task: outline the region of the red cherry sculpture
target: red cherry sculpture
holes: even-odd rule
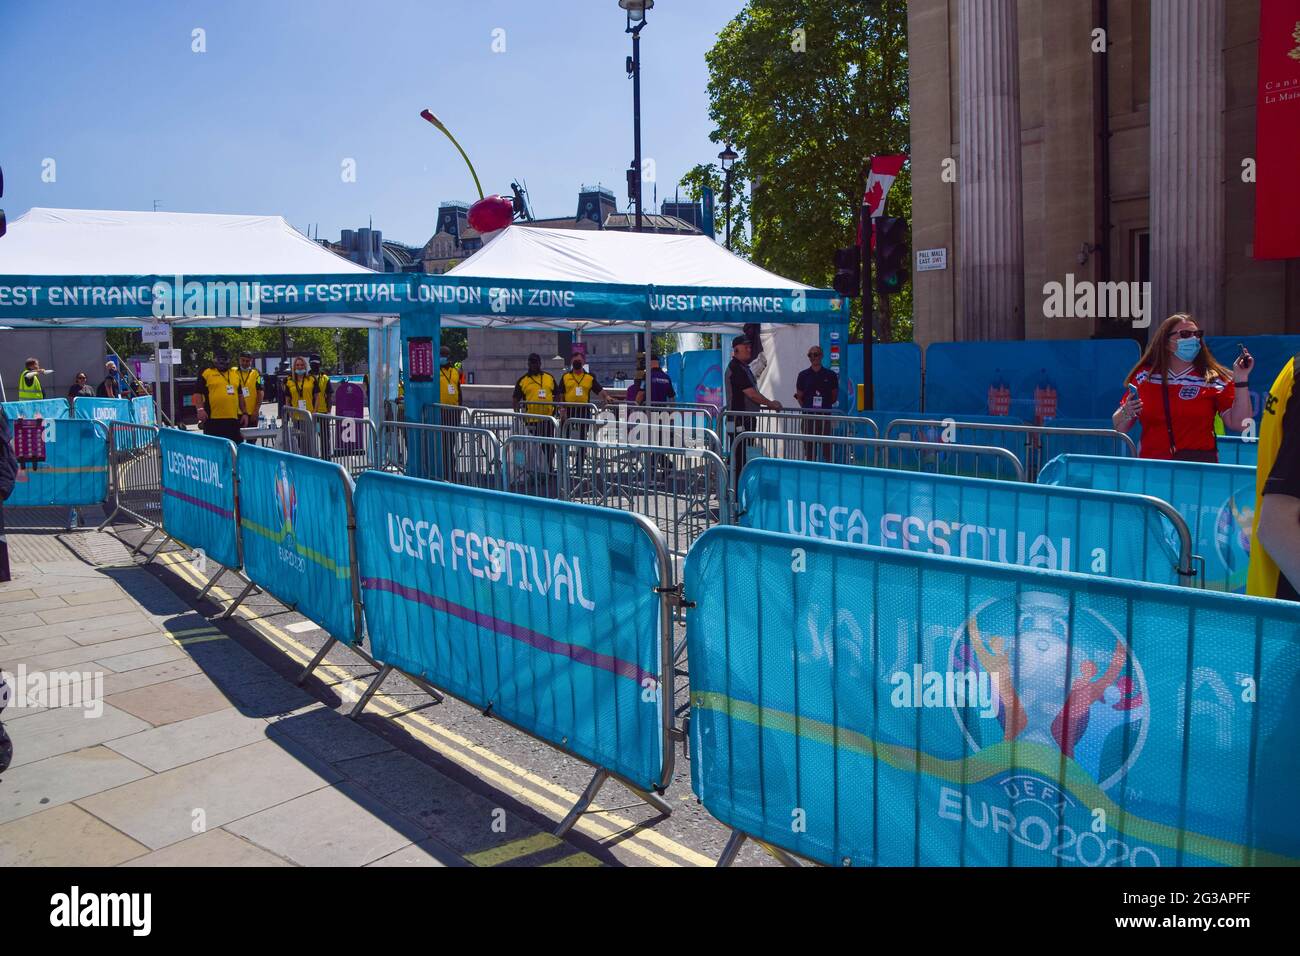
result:
[[[510,198],[498,195],[486,197],[474,203],[469,209],[468,224],[482,235],[508,227],[513,221],[513,204]]]

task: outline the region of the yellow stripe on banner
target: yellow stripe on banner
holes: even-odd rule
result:
[[[350,568],[347,564],[341,566],[330,557],[300,544],[296,539],[293,546],[297,553],[330,572],[340,579],[350,579]],[[276,532],[249,519],[241,516],[241,526],[278,545],[282,544],[290,533],[286,530]]]
[[[578,795],[503,758],[440,725],[420,713],[408,713],[408,708],[380,691],[372,698],[370,706],[438,753],[538,811],[559,821],[578,799]],[[592,804],[589,813],[580,817],[574,828],[605,845],[618,845],[652,865],[713,867],[716,861],[651,829],[612,812],[604,812],[601,804]],[[307,664],[316,654],[271,623],[258,619],[255,612],[241,605],[238,611],[267,640],[300,664]],[[330,674],[340,682],[332,688],[350,703],[358,699],[369,682],[349,674],[342,666],[323,662],[316,671]],[[206,583],[179,552],[161,556],[160,561],[173,568],[198,587]],[[215,585],[209,593],[220,599],[230,601],[230,594]],[[671,859],[655,850],[672,854]]]
[[[494,848],[465,855],[464,859],[474,865],[481,867],[493,867],[550,849],[563,843],[560,839],[549,833],[539,833],[532,836],[509,842]]]

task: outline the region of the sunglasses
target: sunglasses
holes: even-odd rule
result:
[[[1185,329],[1177,331],[1176,336],[1180,339],[1191,339],[1189,338],[1203,339],[1205,333],[1201,330],[1189,330]]]

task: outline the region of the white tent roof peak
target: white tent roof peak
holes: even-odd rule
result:
[[[9,233],[0,244],[0,275],[183,275],[368,274],[372,272],[334,253],[295,230],[281,216],[35,208],[9,223]]]
[[[537,228],[519,224],[505,228],[474,254],[446,273],[450,277],[591,283],[745,289],[809,289],[813,288],[769,272],[726,250],[709,237],[598,230],[568,230]]]

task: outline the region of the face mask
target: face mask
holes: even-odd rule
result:
[[[445,356],[440,357],[440,362],[443,367],[448,367],[451,363],[450,357]]]
[[[1180,339],[1176,341],[1175,353],[1181,360],[1190,362],[1200,353],[1202,342],[1196,338],[1189,338],[1187,339]]]
[[[572,366],[573,370],[579,372],[583,370],[583,364],[580,362],[574,362]]]

